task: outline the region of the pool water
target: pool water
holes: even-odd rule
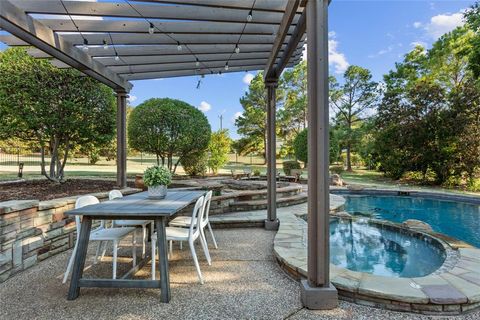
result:
[[[436,231],[466,242],[480,248],[480,206],[472,204],[452,201],[437,200],[433,199],[415,197],[393,196],[367,196],[349,195],[341,194],[346,199],[345,210],[350,213],[356,215],[370,216],[376,218],[397,222],[402,222],[408,219],[415,219],[423,221],[427,223]]]
[[[442,247],[433,245],[421,239],[402,233],[368,224],[366,219],[346,220],[332,219],[330,223],[330,262],[338,266],[355,271],[371,273],[377,275],[396,277],[419,277],[427,275],[438,269],[443,263],[445,259],[445,252]]]

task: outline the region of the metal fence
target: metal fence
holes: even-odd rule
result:
[[[5,166],[20,166],[21,163],[26,166],[40,165],[41,161],[41,154],[33,152],[30,150],[22,148],[18,148],[12,147],[14,148],[0,148],[0,165]]]

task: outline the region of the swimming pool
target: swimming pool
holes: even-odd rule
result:
[[[466,242],[480,248],[480,206],[473,204],[461,202],[432,199],[421,197],[396,196],[355,195],[342,193],[342,196],[346,198],[345,211],[355,215],[364,215],[395,222],[402,222],[408,219],[415,219],[423,221],[427,223],[436,231]]]
[[[377,275],[393,277],[421,277],[430,274],[438,269],[445,262],[446,254],[444,248],[438,243],[430,241],[425,241],[423,237],[416,237],[399,230],[369,224],[367,219],[331,219],[330,226],[330,263],[354,271],[371,273]]]

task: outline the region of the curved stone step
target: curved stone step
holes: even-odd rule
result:
[[[239,211],[247,211],[260,210],[267,209],[268,204],[267,203],[267,199],[262,199],[258,200],[236,201],[230,205],[230,211],[234,212]],[[292,196],[277,198],[277,207],[283,207],[290,206],[306,202],[307,200],[307,193],[303,192]]]

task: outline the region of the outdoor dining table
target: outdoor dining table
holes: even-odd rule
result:
[[[166,235],[166,227],[167,219],[204,195],[204,191],[177,191],[170,190],[164,199],[150,199],[147,192],[142,192],[93,205],[67,211],[66,215],[79,215],[83,216],[80,229],[79,242],[74,262],[70,286],[67,300],[75,300],[79,295],[81,287],[124,288],[161,288],[161,302],[169,302],[171,297],[170,290],[168,258]],[[93,219],[104,220],[126,219],[131,220],[154,220],[158,236],[157,241],[159,257],[159,264],[160,280],[107,279],[82,279],[92,222]],[[151,257],[154,264],[156,257]]]

